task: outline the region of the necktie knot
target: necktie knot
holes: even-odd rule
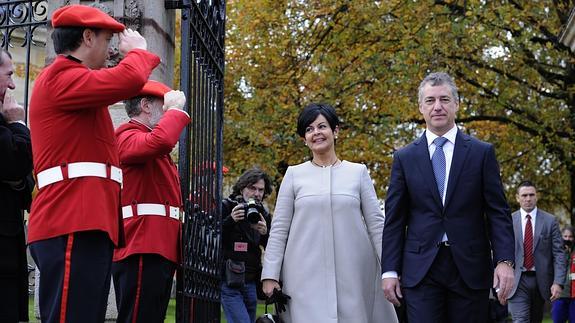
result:
[[[447,142],[447,138],[443,137],[438,137],[433,141],[436,147],[439,148],[443,147],[443,145]]]

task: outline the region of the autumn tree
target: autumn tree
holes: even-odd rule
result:
[[[515,205],[515,186],[524,178],[534,179],[542,193],[541,206],[553,210],[572,210],[575,203],[575,167],[573,143],[575,120],[573,55],[557,39],[568,17],[573,1],[368,1],[324,1],[234,0],[228,2],[225,130],[224,159],[235,175],[253,164],[258,164],[275,177],[278,185],[287,165],[299,163],[309,158],[307,150],[295,133],[297,113],[309,102],[328,102],[335,106],[343,122],[337,149],[340,158],[367,164],[380,198],[384,197],[393,152],[422,134],[423,122],[417,108],[417,86],[429,71],[446,71],[453,75],[460,88],[461,99],[458,123],[463,130],[495,144],[509,200]]]

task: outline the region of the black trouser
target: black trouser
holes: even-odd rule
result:
[[[12,323],[22,321],[28,321],[28,287],[26,249],[24,229],[22,231],[13,236],[0,236],[0,322]]]
[[[169,301],[172,283],[176,268],[176,264],[157,254],[135,254],[113,264],[113,278],[116,297],[116,302],[118,310],[118,318],[117,322],[122,323],[146,322],[155,323],[164,321]]]
[[[30,243],[30,250],[40,272],[39,299],[41,322],[45,323],[62,322],[73,323],[104,322],[106,311],[111,277],[111,267],[113,252],[113,244],[106,233],[101,231],[84,231]]]

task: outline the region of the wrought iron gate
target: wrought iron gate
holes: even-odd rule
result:
[[[191,1],[166,1],[166,8],[182,8],[181,69],[180,86],[189,100],[188,111],[192,119],[192,125],[180,136],[179,157],[179,166],[183,196],[186,197],[183,236],[183,262],[178,274],[176,316],[176,322],[220,323],[220,296],[221,244],[222,139],[223,131],[224,45],[226,12],[225,7],[225,0],[193,0]]]
[[[11,1],[0,1],[0,29],[1,39],[0,46],[10,52],[13,57],[16,77],[23,77],[23,84],[16,84],[18,90],[23,90],[23,97],[15,97],[19,102],[23,102],[26,112],[28,107],[29,94],[31,79],[43,65],[48,8],[48,4],[46,0],[13,0]],[[41,57],[42,62],[32,62],[31,55]],[[24,61],[20,61],[23,57]]]

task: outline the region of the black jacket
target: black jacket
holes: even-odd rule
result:
[[[28,321],[28,280],[25,237],[23,215],[23,209],[29,209],[31,201],[31,193],[34,187],[34,182],[31,174],[32,168],[32,155],[30,133],[27,127],[19,123],[7,123],[0,113],[0,239],[3,251],[0,255],[0,286],[12,286],[0,293],[0,302],[6,304],[14,304],[14,297],[18,298],[18,306],[7,312],[0,313],[0,321]],[[15,280],[17,285],[13,285]]]
[[[23,229],[23,209],[29,209],[31,201],[31,193],[34,186],[34,182],[31,175],[32,167],[32,153],[29,128],[19,123],[7,123],[1,114],[0,116],[0,235],[9,236],[13,236],[19,234]]]
[[[258,231],[251,228],[250,223],[246,220],[235,222],[230,215],[232,210],[237,204],[236,200],[229,198],[225,198],[222,203],[222,216],[223,220],[222,229],[223,253],[224,260],[229,259],[244,261],[246,266],[246,282],[259,281],[261,270],[261,251],[260,246],[265,247],[267,243],[271,221],[270,214],[266,211],[263,215],[268,228],[268,234],[261,236]],[[234,251],[234,247],[236,242],[249,244],[247,252],[242,252]],[[239,198],[239,202],[244,203],[243,199]]]

